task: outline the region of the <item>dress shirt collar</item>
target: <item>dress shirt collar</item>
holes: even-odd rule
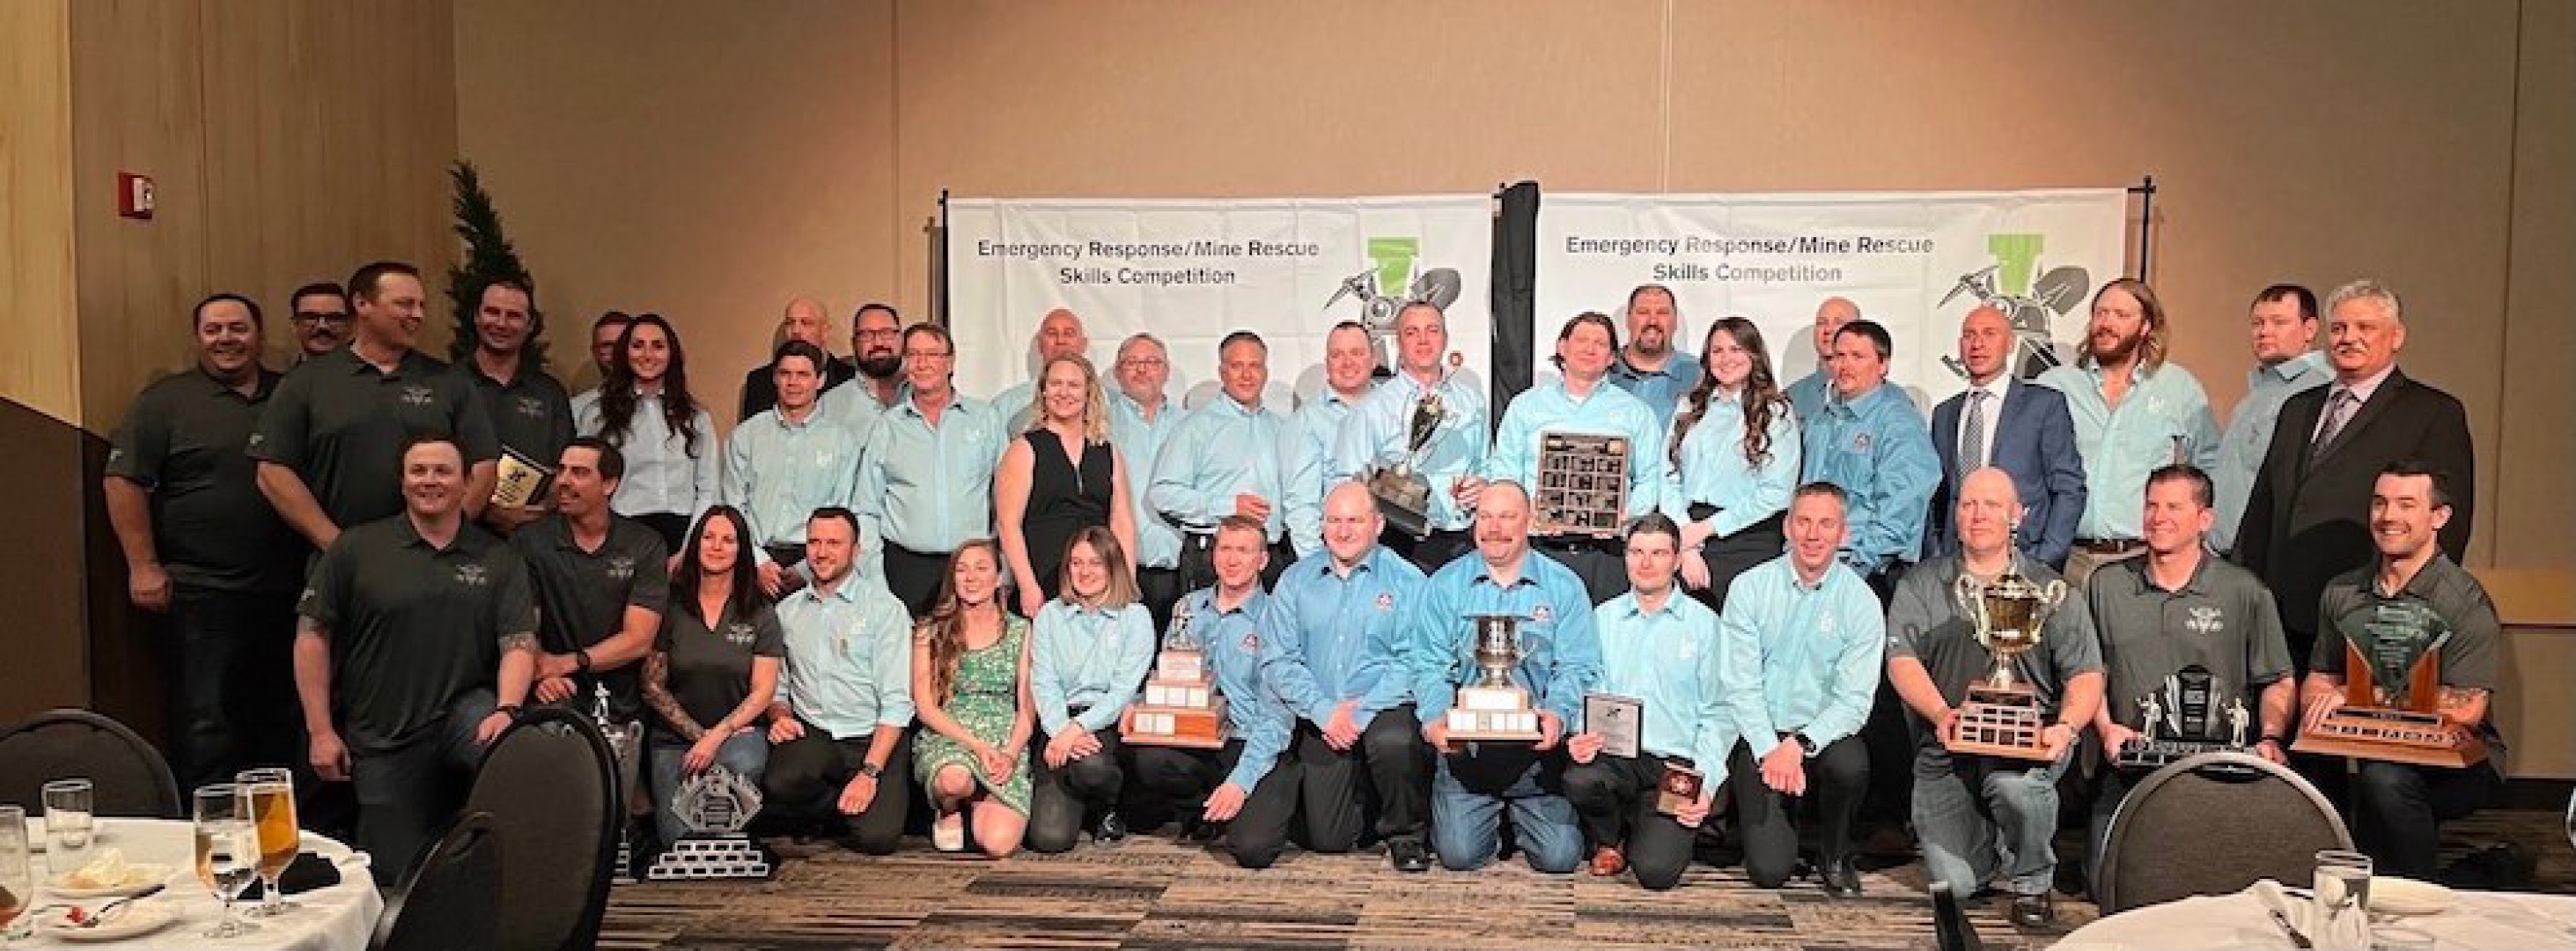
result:
[[[2339,379],[2332,384],[2335,391],[2352,393],[2356,403],[2366,403],[2374,396],[2376,392],[2397,369],[2395,362],[2391,362],[2388,366],[2371,376],[2354,383],[2346,384]]]

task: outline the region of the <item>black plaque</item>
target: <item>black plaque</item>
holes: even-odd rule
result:
[[[1608,538],[1616,537],[1625,521],[1631,444],[1626,436],[1550,432],[1542,434],[1533,497],[1534,518],[1533,535],[1581,535]]]

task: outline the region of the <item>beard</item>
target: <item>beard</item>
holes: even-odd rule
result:
[[[861,373],[874,380],[885,380],[895,376],[901,372],[903,363],[900,355],[861,357],[857,362],[857,366]]]
[[[2142,349],[2147,335],[2142,327],[2138,332],[2111,340],[2107,345],[2099,334],[2090,339],[2090,351],[2096,363],[2124,363],[2137,356]]]

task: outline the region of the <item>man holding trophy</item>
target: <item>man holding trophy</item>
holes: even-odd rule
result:
[[[2053,570],[2014,551],[2011,540],[2022,513],[2010,475],[1987,467],[1962,480],[1954,515],[1962,546],[1960,554],[1929,559],[1905,574],[1895,591],[1888,623],[1888,680],[1923,727],[1913,764],[1912,820],[1922,845],[1928,878],[1968,894],[1981,893],[2000,866],[2012,890],[2011,920],[2022,928],[2045,928],[2054,918],[2049,892],[2056,862],[2052,842],[2060,802],[2056,787],[2081,728],[2093,718],[2102,693],[2101,653],[2085,611],[2057,611],[2066,587]]]
[[[1439,755],[1431,794],[1435,849],[1444,868],[1468,872],[1493,862],[1499,854],[1500,824],[1506,807],[1532,869],[1559,874],[1572,871],[1583,860],[1576,812],[1561,791],[1564,760],[1554,751],[1601,672],[1601,652],[1591,602],[1582,580],[1566,567],[1529,549],[1530,497],[1516,482],[1497,482],[1486,487],[1475,516],[1477,552],[1457,559],[1431,577],[1413,621],[1412,667],[1425,740]]]
[[[1487,455],[1487,411],[1485,397],[1455,375],[1455,362],[1444,368],[1448,339],[1443,311],[1428,301],[1406,303],[1397,316],[1398,372],[1380,384],[1352,410],[1324,466],[1328,485],[1364,478],[1386,521],[1383,542],[1425,572],[1434,572],[1474,546],[1468,530],[1483,481],[1476,473]]]

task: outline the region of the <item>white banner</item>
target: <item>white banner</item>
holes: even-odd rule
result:
[[[2083,330],[2093,289],[2124,272],[2127,225],[2127,192],[2112,188],[2013,192],[1811,193],[1720,195],[1547,194],[1539,213],[1534,341],[1543,377],[1562,321],[1584,310],[1599,310],[1617,319],[1632,287],[1653,282],[1673,288],[1683,319],[1676,336],[1682,349],[1698,353],[1711,320],[1735,313],[1759,324],[1782,386],[1817,368],[1811,330],[1819,303],[1834,295],[1852,300],[1865,317],[1886,326],[1895,342],[1891,376],[1926,406],[1964,388],[1963,376],[1953,369],[1959,320],[1982,300],[2001,306],[2025,341],[2020,370],[2032,376],[2051,359],[2071,359]]]
[[[1218,342],[1229,332],[1249,328],[1269,343],[1273,392],[1309,395],[1320,389],[1325,334],[1339,321],[1383,317],[1390,332],[1394,305],[1420,292],[1455,295],[1447,307],[1450,343],[1480,386],[1489,378],[1491,198],[1475,195],[1325,199],[1181,200],[1066,200],[952,199],[948,206],[948,266],[952,330],[958,342],[957,384],[970,395],[989,396],[1035,375],[1034,330],[1048,310],[1064,306],[1083,317],[1092,358],[1106,375],[1121,340],[1147,330],[1166,342],[1173,362],[1173,391],[1195,405],[1214,389]]]

